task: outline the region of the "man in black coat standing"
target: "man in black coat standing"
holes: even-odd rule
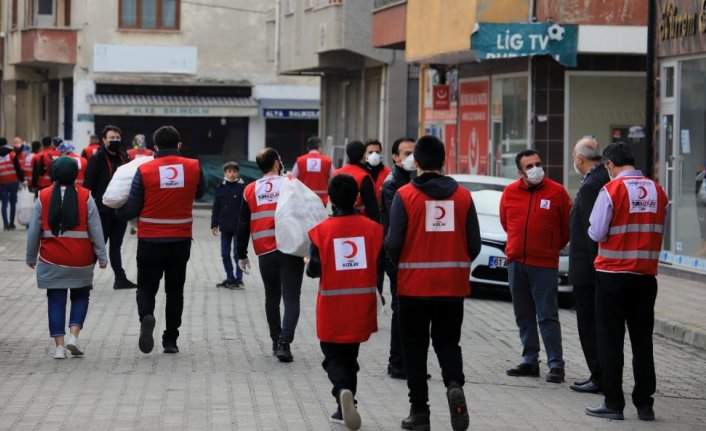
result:
[[[600,190],[609,180],[609,176],[601,161],[601,156],[598,143],[593,138],[585,138],[578,141],[573,150],[573,161],[575,172],[583,178],[570,213],[569,281],[574,287],[575,302],[577,315],[577,323],[580,341],[588,367],[591,373],[590,378],[584,381],[577,382],[569,387],[576,392],[595,393],[601,392],[601,375],[597,352],[595,312],[595,272],[594,263],[597,253],[597,244],[588,236],[589,218]]]

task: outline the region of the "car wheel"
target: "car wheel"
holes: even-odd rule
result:
[[[573,308],[575,302],[573,292],[561,292],[559,293],[558,302],[559,308],[568,309],[569,309]]]

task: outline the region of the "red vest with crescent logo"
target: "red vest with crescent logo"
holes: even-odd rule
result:
[[[249,207],[251,213],[250,230],[254,248],[256,255],[260,255],[277,250],[275,235],[275,221],[274,216],[280,192],[281,183],[284,177],[272,175],[269,175],[247,185],[244,191],[244,197]]]
[[[200,178],[199,161],[174,155],[157,158],[138,167],[144,186],[144,205],[138,219],[138,238],[192,238],[192,211],[193,203]]]
[[[663,237],[668,197],[660,185],[646,177],[624,176],[615,179],[604,186],[612,202],[613,214],[610,224],[607,240],[599,244],[598,255],[594,263],[596,270],[607,272],[627,272],[648,275],[656,275]]]
[[[4,184],[18,182],[19,180],[15,171],[14,162],[16,154],[13,150],[3,157],[0,157],[0,184]]]
[[[466,223],[471,203],[471,193],[459,186],[453,194],[444,200],[434,200],[419,190],[412,184],[408,184],[397,190],[407,213],[408,223],[404,245],[398,266],[398,295],[403,296],[432,297],[464,297],[470,294],[469,278],[471,262],[468,252]]]
[[[309,236],[312,242],[319,250],[322,267],[322,273],[317,301],[317,335],[322,342],[342,343],[359,343],[368,340],[371,334],[377,331],[377,287],[377,259],[382,249],[383,235],[382,226],[361,215],[330,217],[309,231]]]
[[[44,173],[38,177],[37,184],[33,185],[36,187],[43,188],[48,186],[52,184],[50,176],[51,170],[51,164],[54,159],[59,157],[59,154],[53,149],[44,149],[35,155],[33,161],[33,165],[41,166],[43,163]]]
[[[91,144],[84,148],[82,154],[86,159],[87,160],[91,158],[100,147],[100,145],[98,144]]]
[[[327,189],[332,162],[330,158],[319,153],[309,153],[297,158],[296,163],[298,170],[298,179],[302,182],[319,196],[325,206],[328,202]]]
[[[151,150],[147,149],[140,149],[134,148],[127,151],[129,160],[135,160],[136,158],[143,157],[151,156],[155,153]]]
[[[85,174],[87,164],[87,160],[85,158],[78,155],[72,152],[64,155],[74,159],[77,163],[79,168],[77,177],[74,184],[83,185]]]
[[[347,164],[334,172],[334,176],[342,174],[347,174],[352,176],[355,180],[357,184],[359,192],[354,205],[355,209],[359,211],[361,215],[366,215],[365,207],[360,194],[361,185],[363,180],[366,176],[372,178],[368,172],[363,168],[359,166],[351,164]]]
[[[379,173],[376,181],[375,182],[375,191],[377,200],[379,205],[381,204],[381,193],[384,181],[388,176],[391,172],[390,168],[385,165]]]
[[[29,183],[31,183],[33,171],[33,164],[32,164],[35,154],[30,152],[26,152],[28,153],[23,153],[22,158],[22,163],[21,163],[24,174],[25,180]]]
[[[71,230],[65,232],[56,237],[52,235],[48,220],[52,193],[55,185],[52,185],[41,190],[39,196],[42,208],[42,235],[40,241],[39,259],[49,264],[73,267],[81,267],[94,266],[94,253],[87,226],[88,218],[88,199],[91,198],[89,190],[79,186],[75,186],[77,192],[78,206],[78,216],[79,224]]]

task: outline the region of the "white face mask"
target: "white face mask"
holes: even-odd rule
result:
[[[416,171],[416,167],[413,154],[410,154],[409,156],[405,158],[402,162],[402,168],[406,171],[411,172]]]
[[[375,152],[369,154],[366,158],[366,162],[371,166],[378,166],[381,162],[381,158],[379,153]]]
[[[538,166],[530,169],[526,172],[528,182],[534,185],[536,185],[540,183],[543,179],[545,174],[543,168]]]

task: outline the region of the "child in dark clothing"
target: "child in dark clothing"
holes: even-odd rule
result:
[[[240,175],[238,162],[230,161],[223,166],[224,174],[224,181],[217,187],[212,210],[211,229],[214,236],[221,232],[221,253],[226,274],[226,279],[215,286],[239,290],[243,289],[242,271],[237,265],[237,239],[236,234],[239,221],[240,208],[245,187]],[[234,276],[234,265],[231,256],[231,249],[236,263]]]

